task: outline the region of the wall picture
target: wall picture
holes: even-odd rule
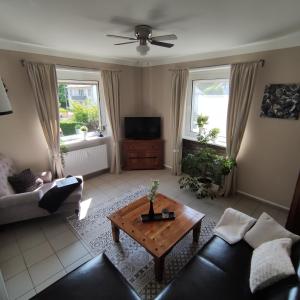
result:
[[[271,85],[266,85],[262,102],[260,116],[263,117],[275,118],[286,119],[298,119],[300,110],[300,84],[269,84]]]

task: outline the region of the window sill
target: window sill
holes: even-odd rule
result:
[[[208,143],[208,145],[219,149],[226,150],[226,146],[222,145],[223,144],[213,143]],[[187,140],[191,141],[198,142],[197,138],[196,137],[188,136],[184,136],[181,138]]]
[[[98,137],[100,136],[90,136],[92,137],[88,137],[84,140],[85,139],[79,139],[67,141],[64,141],[63,144],[67,149],[67,151],[72,151],[81,149],[86,148],[92,147],[98,145],[105,144],[110,140],[110,136]]]

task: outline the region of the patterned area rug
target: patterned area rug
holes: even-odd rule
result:
[[[146,250],[126,234],[120,230],[120,243],[114,243],[112,239],[110,221],[105,217],[131,202],[145,195],[148,191],[147,187],[141,186],[137,189],[125,194],[111,202],[102,204],[102,205],[90,210],[87,216],[79,221],[75,215],[68,218],[70,224],[89,248],[92,254],[95,256],[101,253],[105,252],[108,257],[135,289],[142,299],[149,300],[153,299],[168,283],[210,238],[213,234],[212,231],[215,226],[214,221],[206,216],[202,222],[199,244],[192,243],[192,233],[190,233],[181,240],[166,257],[164,277],[163,281],[159,284],[154,277],[154,265],[152,256],[146,252]]]

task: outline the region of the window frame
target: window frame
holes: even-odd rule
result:
[[[189,76],[187,85],[186,104],[184,116],[184,121],[183,138],[185,139],[197,141],[197,133],[193,132],[191,126],[192,128],[192,123],[193,99],[192,95],[193,89],[193,82],[199,80],[207,81],[216,80],[222,80],[226,79],[229,80],[230,74],[230,65],[221,65],[223,66],[209,67],[194,69],[189,71]],[[221,143],[216,140],[215,142],[208,143],[214,146],[222,147],[223,149],[227,146]]]
[[[98,131],[88,132],[87,136],[87,140],[85,140],[77,134],[64,137],[60,137],[60,144],[66,145],[66,146],[74,144],[85,144],[89,142],[89,140],[93,140],[96,138],[101,139],[107,136],[108,129],[106,119],[106,110],[102,85],[100,69],[99,71],[95,71],[76,69],[61,68],[57,68],[57,84],[61,83],[72,84],[96,84],[97,86],[98,99],[99,111],[99,125],[105,126],[105,130],[103,132],[103,137],[96,136]]]

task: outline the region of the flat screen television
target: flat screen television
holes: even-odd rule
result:
[[[125,138],[130,139],[159,139],[161,136],[161,118],[159,117],[125,117],[124,123],[125,131]]]

